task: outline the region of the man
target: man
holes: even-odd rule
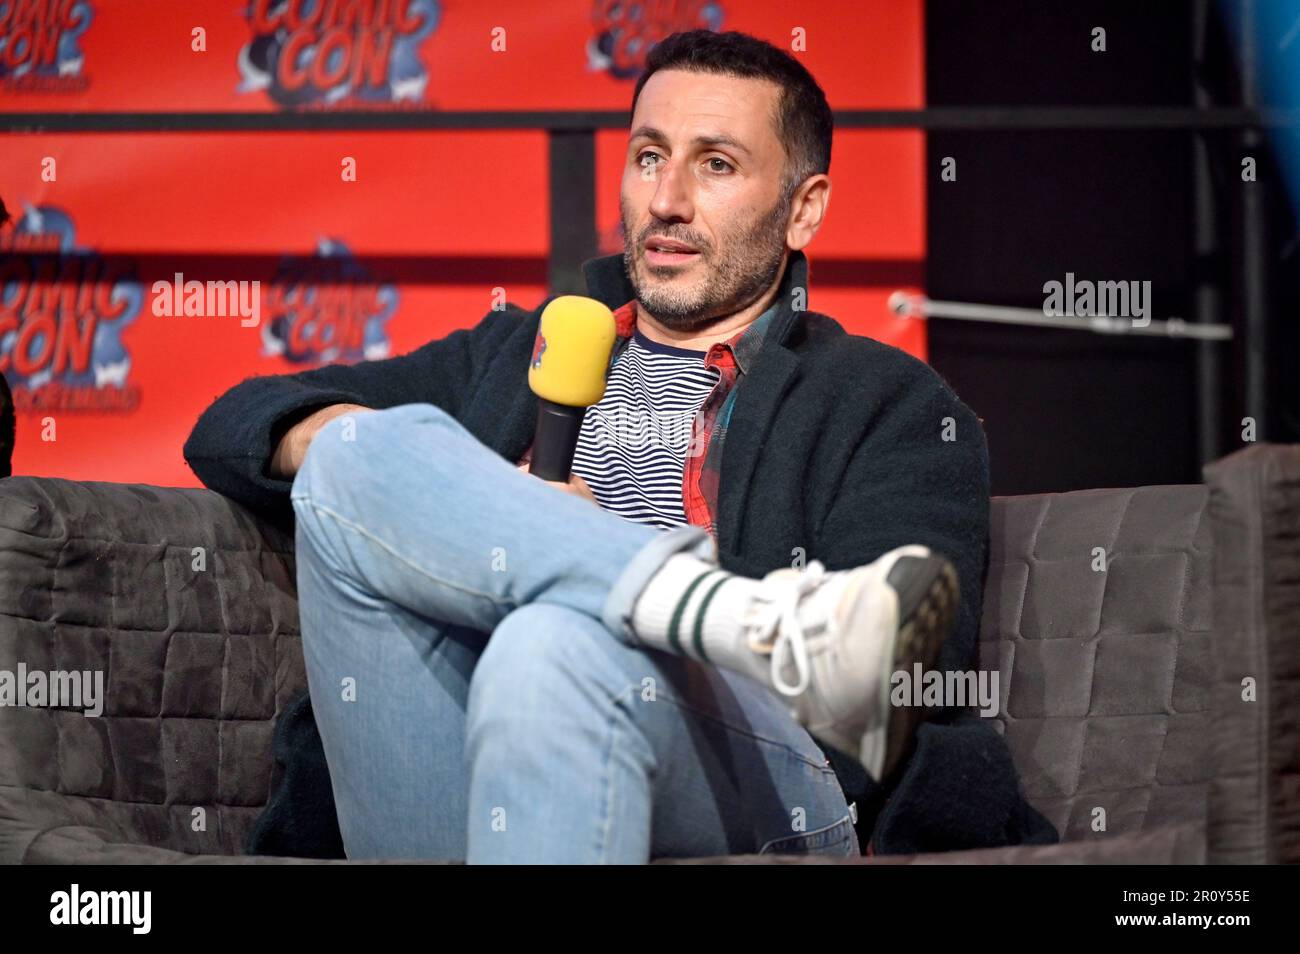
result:
[[[962,669],[973,652],[987,524],[987,459],[979,422],[926,365],[806,310],[807,247],[822,223],[830,195],[831,114],[818,84],[793,57],[743,34],[698,31],[670,36],[653,50],[635,92],[621,200],[626,252],[586,263],[589,294],[615,309],[619,335],[605,397],[585,419],[569,484],[549,484],[525,474],[537,404],[525,381],[540,314],[510,307],[403,357],[243,382],[205,412],[186,446],[186,458],[205,484],[257,508],[294,507],[304,658],[344,847],[349,857],[440,857],[482,862],[642,862],[656,857],[780,851],[858,854],[855,811],[825,753],[856,758],[877,782],[897,781],[922,711],[889,704],[890,674],[934,661]],[[625,421],[693,421],[690,442],[639,439]],[[1006,766],[977,753],[992,776]]]

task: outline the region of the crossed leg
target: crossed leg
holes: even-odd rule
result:
[[[781,850],[857,853],[844,796],[816,744],[772,691],[747,677],[638,645],[627,624],[637,595],[666,558],[680,550],[711,557],[712,541],[697,527],[661,531],[624,520],[517,471],[440,409],[422,403],[335,419],[315,438],[291,492],[297,519],[299,597],[309,688],[333,783],[341,832],[349,857],[436,857],[482,861],[645,861],[652,857]]]

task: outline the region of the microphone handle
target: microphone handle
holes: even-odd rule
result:
[[[563,405],[539,397],[537,425],[529,472],[545,480],[568,483],[576,445],[587,408]]]

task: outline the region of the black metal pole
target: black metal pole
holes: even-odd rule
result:
[[[628,129],[628,113],[623,111],[468,111],[423,109],[388,112],[367,110],[251,112],[130,112],[0,113],[0,132],[24,134],[67,133],[291,131],[324,132],[344,130],[367,131],[497,130],[540,129],[588,134],[597,129]],[[935,107],[907,110],[836,110],[834,116],[835,128],[1008,132],[1019,131],[1070,131],[1237,130],[1247,125],[1294,128],[1300,124],[1300,110],[1267,108],[1256,111],[1236,106],[1199,109],[1180,106],[1133,107],[1091,106],[983,106],[979,107]]]
[[[1223,315],[1223,258],[1219,230],[1220,218],[1211,171],[1210,143],[1204,133],[1198,132],[1191,137],[1193,172],[1193,241],[1192,280],[1194,321],[1203,324],[1219,323]],[[1195,361],[1198,457],[1201,466],[1222,457],[1224,428],[1222,344],[1202,340],[1196,344]],[[1211,95],[1199,80],[1196,65],[1204,60],[1211,15],[1210,0],[1198,0],[1193,9],[1193,100],[1196,107],[1204,109],[1213,107]]]
[[[594,130],[550,130],[549,137],[550,257],[547,282],[552,294],[581,294],[586,290],[581,267],[583,261],[594,256],[597,249],[597,231],[595,207],[595,153]]]
[[[1259,127],[1247,127],[1241,134],[1242,155],[1256,159],[1256,181],[1241,181],[1241,296],[1244,357],[1244,414],[1255,421],[1255,440],[1267,441],[1270,431],[1268,422],[1269,414],[1268,331],[1270,278],[1266,194],[1268,180],[1264,138]],[[1242,107],[1253,110],[1258,101],[1255,0],[1242,0],[1239,55]]]

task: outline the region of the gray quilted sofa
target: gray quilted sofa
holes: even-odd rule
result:
[[[998,727],[1007,737],[1027,796],[1063,835],[1059,845],[843,860],[766,855],[695,861],[795,863],[1187,863],[1300,861],[1300,446],[1256,446],[1207,467],[1203,485],[1103,490],[995,499],[979,663],[1000,673]],[[290,536],[210,491],[18,477],[0,480],[0,670],[102,670],[106,681],[103,714],[91,719],[72,709],[0,706],[0,863],[287,863],[303,859],[253,858],[238,854],[278,779],[270,748],[275,716],[304,686]]]

